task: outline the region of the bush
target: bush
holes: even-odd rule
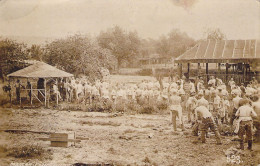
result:
[[[25,145],[21,147],[17,146],[19,147],[14,147],[9,149],[8,156],[11,156],[17,158],[28,158],[40,156],[44,153],[45,153],[45,151],[42,146],[36,145]]]
[[[137,74],[141,76],[152,76],[153,74],[152,69],[143,69],[137,72]]]
[[[155,107],[151,105],[144,105],[140,111],[137,113],[144,114],[151,114],[157,112],[156,107]]]

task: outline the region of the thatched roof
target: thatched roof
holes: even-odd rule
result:
[[[256,61],[260,62],[260,42],[256,40],[209,40],[205,41],[202,41],[186,52],[177,58],[175,60],[176,63],[231,63],[252,62]]]
[[[6,76],[11,77],[28,78],[56,78],[67,77],[71,77],[74,75],[69,73],[68,73],[64,71],[57,69],[57,68],[47,64],[43,62],[39,62],[25,68],[12,73]]]

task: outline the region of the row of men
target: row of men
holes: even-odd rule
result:
[[[244,94],[248,96],[257,93],[257,89],[252,87],[250,83],[246,88],[242,85],[238,86],[234,83],[232,83],[231,90],[226,90],[228,89],[224,83],[222,83],[217,86],[210,84],[206,90],[202,79],[195,85],[192,81],[182,78],[184,79],[177,80],[173,82],[162,82],[160,85],[159,81],[150,81],[144,80],[140,83],[122,84],[112,84],[105,81],[103,83],[99,80],[92,84],[85,80],[77,80],[73,79],[69,82],[65,82],[60,86],[54,85],[53,88],[54,93],[58,93],[60,97],[64,99],[66,98],[71,101],[75,99],[77,100],[83,97],[86,98],[95,98],[93,99],[103,98],[112,100],[116,100],[117,98],[130,99],[136,100],[138,98],[142,98],[159,100],[163,98],[167,98],[169,93],[173,90],[177,90],[178,94],[183,95],[189,95],[193,92],[205,92],[205,98],[211,101],[212,97],[215,93],[219,96],[230,96],[230,94],[235,94],[239,93],[240,95]],[[209,80],[209,82],[213,80],[215,78]]]

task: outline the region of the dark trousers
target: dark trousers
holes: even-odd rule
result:
[[[212,119],[213,118],[208,117],[210,118],[202,118],[201,131],[201,137],[202,143],[205,143],[206,141],[206,137],[205,139],[206,133],[209,127],[215,134],[215,135],[217,143],[221,143],[220,136],[219,132],[218,132],[217,128]]]
[[[236,107],[235,109],[234,107],[232,114],[230,118],[230,125],[233,125],[233,122],[236,117],[235,115],[237,111]]]
[[[238,135],[242,142],[244,140],[244,136],[246,133],[247,140],[250,141],[252,140],[252,121],[241,121],[240,124],[239,128]]]

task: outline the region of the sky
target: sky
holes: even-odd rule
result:
[[[137,31],[140,37],[145,38],[158,38],[162,35],[166,35],[173,29],[177,28],[186,33],[195,39],[201,39],[205,37],[204,32],[208,29],[218,28],[226,35],[227,39],[260,39],[260,4],[259,0],[0,0],[0,36],[18,36],[62,37],[79,33],[97,36],[100,32],[117,25],[128,31]]]

